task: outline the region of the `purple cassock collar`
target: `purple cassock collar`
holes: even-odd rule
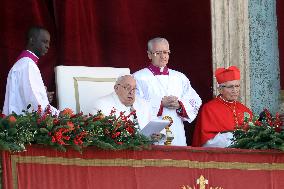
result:
[[[35,55],[35,54],[28,50],[24,50],[24,52],[23,50],[19,56],[16,61],[17,61],[22,58],[26,57],[31,58],[37,65],[38,63],[39,58]]]
[[[155,66],[152,64],[151,63],[148,67],[148,68],[153,74],[154,75],[169,75],[169,70],[166,65],[163,69],[159,67]]]

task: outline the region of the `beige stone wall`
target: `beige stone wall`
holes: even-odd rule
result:
[[[241,72],[241,97],[240,101],[250,107],[250,83],[249,56],[249,31],[248,8],[248,0],[211,0],[211,8],[212,30],[212,42],[213,74],[217,67],[228,67],[232,65],[238,66]],[[214,90],[216,95],[216,81],[214,77]]]

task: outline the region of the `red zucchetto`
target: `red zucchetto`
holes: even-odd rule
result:
[[[218,68],[215,72],[215,76],[217,80],[218,84],[219,84],[229,81],[236,80],[240,80],[240,73],[239,69],[235,66],[231,66],[226,69],[224,68]]]

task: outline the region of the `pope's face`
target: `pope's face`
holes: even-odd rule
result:
[[[167,43],[164,41],[159,41],[161,42],[156,42],[152,44],[152,50],[150,51],[148,51],[148,56],[154,66],[160,67],[164,67],[168,64],[169,56],[170,52],[168,43]]]
[[[136,83],[135,79],[133,77],[129,76],[125,76],[120,82],[115,85],[115,91],[119,98],[120,102],[126,106],[132,106],[135,100],[136,84]]]
[[[220,85],[222,86],[219,88],[219,92],[224,99],[228,101],[237,101],[239,97],[240,91],[240,81],[238,80],[234,80],[232,81],[228,81]]]

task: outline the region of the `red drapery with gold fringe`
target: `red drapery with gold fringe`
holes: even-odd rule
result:
[[[284,187],[284,153],[277,151],[260,151],[228,149],[215,149],[184,147],[154,146],[152,150],[134,151],[106,151],[97,149],[92,147],[85,149],[82,154],[69,148],[66,153],[57,151],[46,147],[38,146],[30,146],[26,152],[12,154],[8,152],[2,152],[3,178],[3,188],[6,189],[65,189],[92,188],[143,189],[159,188],[168,189],[188,189],[205,187],[204,189],[216,188],[221,189],[237,189],[241,188],[260,189],[279,189]]]

